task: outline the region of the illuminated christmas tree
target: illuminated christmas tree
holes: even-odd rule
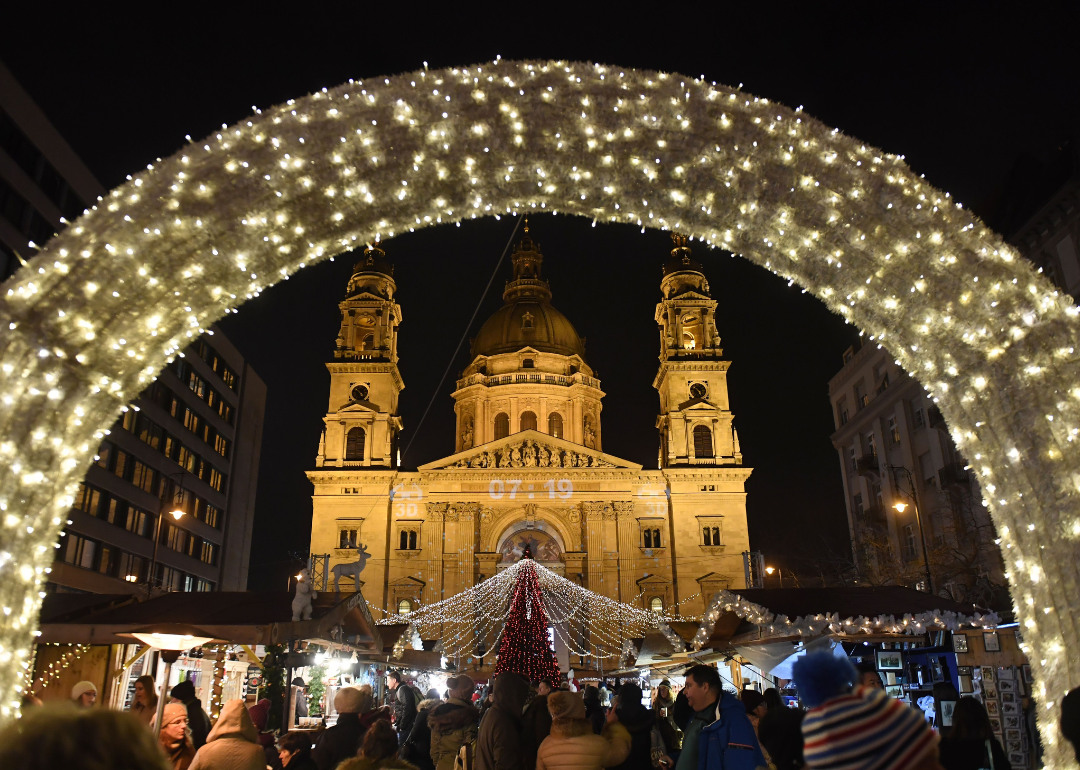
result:
[[[554,652],[549,644],[547,616],[535,566],[527,550],[521,561],[495,668],[495,675],[508,671],[518,673],[531,680],[547,679],[554,682],[558,680],[560,673]]]

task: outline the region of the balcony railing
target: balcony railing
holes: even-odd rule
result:
[[[599,389],[600,385],[599,380],[579,373],[572,375],[566,375],[543,373],[514,373],[498,375],[486,375],[477,373],[458,380],[457,387],[459,389],[474,385],[482,385],[488,387],[511,384],[541,384],[562,386],[566,387],[576,384],[580,384]]]

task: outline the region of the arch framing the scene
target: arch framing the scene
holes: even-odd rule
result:
[[[582,63],[498,61],[476,66],[353,81],[255,114],[138,172],[55,238],[0,290],[0,321],[8,327],[0,346],[0,603],[11,610],[0,633],[0,718],[12,717],[55,544],[75,491],[104,432],[120,412],[180,350],[217,318],[307,265],[362,245],[428,225],[531,211],[556,212],[688,233],[700,258],[708,245],[729,249],[804,288],[882,345],[929,390],[949,424],[954,440],[977,474],[1000,536],[1028,655],[1035,673],[1043,740],[1051,766],[1073,765],[1057,734],[1054,706],[1066,690],[1080,683],[1080,562],[1074,555],[1080,536],[1080,401],[1077,309],[1011,248],[947,194],[931,186],[902,161],[797,111],[698,78]]]

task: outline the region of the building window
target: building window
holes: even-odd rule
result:
[[[494,439],[496,440],[507,437],[509,434],[509,416],[505,413],[498,413],[494,419]]]
[[[64,551],[64,562],[88,569],[93,569],[97,542],[68,533],[66,547]]]
[[[360,461],[364,460],[364,454],[366,434],[364,429],[360,427],[354,427],[349,430],[347,434],[345,459],[349,461]]]
[[[659,615],[663,613],[664,607],[662,598],[658,597],[653,597],[650,601],[650,609],[654,612]]]
[[[922,408],[918,408],[913,411],[913,422],[916,429],[925,427],[925,413]]]
[[[362,350],[369,351],[375,350],[374,335],[368,334],[363,338],[362,345]]]
[[[357,542],[357,529],[342,529],[339,533],[339,543],[338,547],[342,549],[349,549],[356,548]]]
[[[861,494],[855,494],[852,499],[852,508],[853,512],[856,517],[862,517],[864,513],[863,499]]]
[[[869,403],[869,396],[865,391],[865,384],[861,382],[854,387],[854,393],[857,406],[857,409],[861,409]]]
[[[858,468],[857,463],[856,451],[854,446],[849,447],[849,455],[850,467],[852,472],[857,472]]]
[[[694,428],[693,433],[694,446],[695,456],[701,458],[709,458],[713,457],[712,433],[709,427],[704,425],[699,425]]]
[[[530,411],[522,412],[519,418],[520,430],[537,430],[537,419],[535,413]]]
[[[549,435],[555,438],[563,438],[563,423],[561,415],[557,413],[553,413],[549,415],[548,430]]]
[[[718,546],[722,545],[721,536],[719,527],[707,527],[703,527],[703,545],[710,546]]]
[[[846,400],[843,400],[837,403],[837,411],[839,423],[842,426],[848,422],[849,418],[849,412]]]
[[[693,350],[696,346],[696,342],[694,336],[689,332],[684,332],[683,337],[683,348],[687,350]]]
[[[937,474],[935,471],[933,460],[930,452],[925,452],[919,456],[918,460],[920,472],[924,480],[924,484],[928,487],[936,487]]]
[[[418,531],[414,529],[402,529],[399,536],[399,550],[418,550]]]
[[[411,611],[412,607],[411,602],[407,599],[402,599],[398,605],[398,615],[408,615]]]
[[[896,417],[888,417],[888,435],[892,444],[900,444],[900,434]]]
[[[534,368],[534,363],[533,359],[524,359],[522,362],[522,368]]]
[[[903,546],[903,550],[904,558],[908,560],[914,559],[917,551],[916,546],[916,537],[914,525],[909,524],[904,526],[903,531],[904,535]]]
[[[867,455],[872,458],[876,458],[877,454],[875,437],[873,433],[866,435]]]
[[[658,548],[662,547],[660,534],[660,530],[655,528],[646,528],[642,530],[643,536],[643,547],[648,548]]]

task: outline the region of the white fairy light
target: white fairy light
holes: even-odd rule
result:
[[[17,714],[16,676],[29,658],[44,576],[63,516],[104,430],[179,350],[214,321],[308,264],[424,226],[539,209],[686,233],[705,243],[738,253],[801,287],[885,346],[905,370],[919,376],[954,431],[964,457],[980,456],[980,480],[999,489],[988,504],[1006,549],[1029,565],[1010,574],[1015,587],[1033,593],[1037,607],[1055,608],[1025,634],[1038,684],[1059,693],[1080,685],[1080,657],[1057,655],[1052,649],[1077,638],[1080,592],[1074,592],[1075,548],[1066,532],[1080,506],[1080,459],[1068,428],[1080,424],[1077,356],[1057,352],[1080,347],[1078,308],[964,207],[913,172],[903,161],[787,108],[732,88],[677,74],[623,70],[588,63],[496,61],[488,64],[351,82],[255,114],[139,172],[54,238],[0,289],[0,323],[10,329],[0,342],[0,436],[18,448],[17,461],[0,464],[0,510],[10,511],[23,526],[0,526],[0,549],[13,555],[0,566],[0,605],[14,608],[0,631],[0,722]],[[1042,725],[1049,763],[1062,766],[1073,761]],[[1021,603],[1020,622],[1036,614]]]

